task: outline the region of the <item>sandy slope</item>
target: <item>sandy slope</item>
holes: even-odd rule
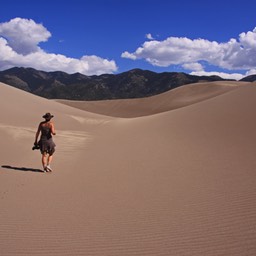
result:
[[[172,93],[158,96],[158,101],[154,98],[153,106],[161,105],[156,115],[148,115],[150,106],[146,111],[147,116],[136,118],[115,118],[94,114],[34,96],[10,87],[0,84],[2,118],[0,124],[2,148],[0,159],[1,165],[9,165],[13,167],[40,168],[40,154],[31,150],[37,123],[41,120],[41,115],[48,111],[53,112],[58,134],[55,139],[58,146],[53,165],[55,172],[51,174],[45,174],[35,171],[0,168],[0,255],[119,255],[142,255],[213,256],[220,255],[227,256],[256,255],[256,184],[255,173],[256,123],[255,119],[256,99],[256,87],[249,84],[232,87],[220,86],[218,96],[212,97],[211,87],[198,87],[196,91],[183,90],[178,101],[182,102],[182,94],[186,103],[183,107],[170,110],[169,101],[164,97],[173,97]],[[120,115],[130,111],[122,109]],[[96,104],[94,112],[100,108]]]
[[[97,101],[80,101],[60,100],[56,101],[67,105],[91,112],[110,116],[119,117],[137,117],[165,112],[199,102],[219,95],[230,91],[246,83],[242,82],[232,82],[226,81],[224,82],[217,82],[205,83],[205,82],[194,84],[185,85],[181,87],[166,92],[155,96],[138,99],[107,100]]]

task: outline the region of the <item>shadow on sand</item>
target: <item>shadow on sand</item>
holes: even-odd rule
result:
[[[2,165],[1,167],[3,168],[15,170],[22,171],[28,171],[35,172],[39,172],[43,173],[43,170],[33,168],[21,167],[15,167],[7,165]]]

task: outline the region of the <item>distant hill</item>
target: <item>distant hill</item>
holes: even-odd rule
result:
[[[256,75],[252,75],[248,76],[240,80],[240,81],[251,82],[255,82],[256,80]]]
[[[18,68],[16,67],[0,72],[0,82],[2,82],[12,86],[49,99],[89,100],[117,99],[132,98],[140,98],[154,95],[173,89],[186,84],[195,83],[205,81],[221,81],[226,80],[216,76],[197,76],[189,75],[184,73],[170,72],[157,73],[150,71],[138,69],[134,69],[129,71],[118,74],[107,74],[96,76],[87,76],[79,73],[69,74],[60,71],[54,72],[48,72],[36,70],[32,68]]]

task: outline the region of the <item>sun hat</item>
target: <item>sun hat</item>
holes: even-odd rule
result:
[[[51,115],[49,112],[44,115],[42,117],[46,119],[50,119],[54,117],[55,116]]]

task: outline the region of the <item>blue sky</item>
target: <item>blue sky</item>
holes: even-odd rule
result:
[[[205,0],[112,0],[74,0],[65,2],[58,0],[10,0],[1,2],[0,31],[0,71],[16,66],[23,67],[32,67],[40,70],[51,71],[57,70],[72,73],[78,72],[88,75],[111,73],[115,74],[138,68],[160,72],[183,72],[198,75],[211,75],[216,74],[226,78],[240,79],[245,76],[256,73],[256,4],[255,0],[232,1],[224,0],[209,1]]]

